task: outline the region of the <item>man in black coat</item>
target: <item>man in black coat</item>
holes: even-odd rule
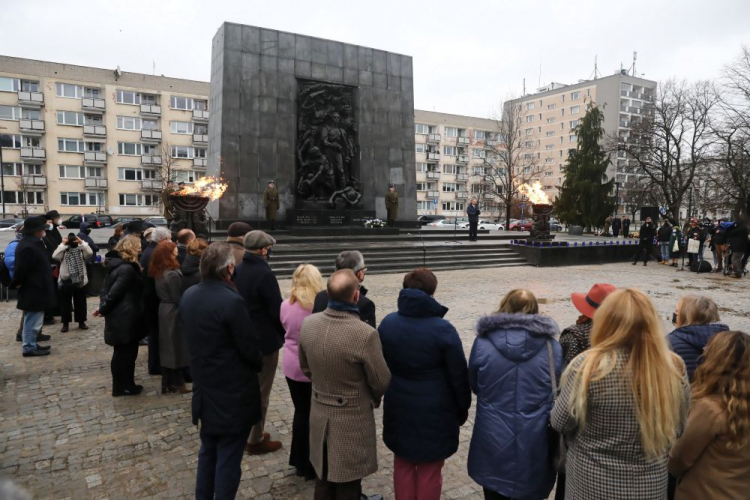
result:
[[[622,222],[623,228],[623,237],[628,239],[629,235],[629,231],[631,223],[630,218],[626,215]]]
[[[61,217],[58,211],[52,210],[44,215],[47,225],[43,239],[45,248],[48,255],[48,259],[53,267],[58,268],[60,264],[52,258],[53,253],[62,242],[62,235],[58,229],[64,226],[60,226]],[[45,311],[44,320],[44,324],[50,325],[54,323],[54,316],[60,315],[58,307],[60,296],[56,281],[53,275],[53,283],[55,290],[56,297],[55,304],[51,309]]]
[[[638,250],[634,260],[633,265],[636,265],[642,253],[645,252],[643,260],[643,265],[646,266],[649,258],[653,252],[653,241],[656,234],[656,229],[652,221],[651,217],[647,217],[645,223],[640,227],[639,243]]]
[[[28,217],[24,223],[24,236],[18,244],[15,251],[15,265],[13,277],[11,283],[11,288],[18,288],[18,297],[17,308],[23,311],[24,316],[22,353],[24,357],[41,356],[50,354],[49,346],[37,346],[37,338],[43,325],[45,312],[54,308],[56,304],[56,291],[48,254],[43,239],[45,235],[46,221],[44,217]]]
[[[250,321],[250,327],[260,336],[260,348],[263,355],[263,369],[259,375],[261,406],[261,417],[259,422],[252,428],[246,449],[250,455],[270,453],[279,450],[283,444],[279,441],[270,441],[270,434],[263,432],[271,391],[277,368],[280,348],[283,347],[285,331],[280,319],[280,309],[283,301],[277,279],[267,262],[268,253],[276,240],[263,231],[256,230],[248,233],[244,239],[245,252],[242,263],[237,264],[234,281],[240,294],[244,299]]]
[[[477,198],[472,198],[470,203],[467,208],[467,213],[469,221],[469,241],[477,241],[477,229],[479,218],[481,212],[477,203]]]
[[[190,353],[193,382],[192,416],[194,425],[200,423],[201,448],[199,453],[196,486],[196,499],[235,498],[241,477],[241,461],[251,427],[261,419],[261,407],[258,374],[263,368],[258,331],[253,327],[244,301],[231,280],[235,267],[232,251],[227,243],[213,243],[202,256],[201,265],[202,282],[189,288],[182,297],[179,306],[181,329],[186,338]]]
[[[620,217],[615,217],[612,221],[612,229],[613,235],[616,239],[618,237],[622,226],[622,221]]]
[[[335,270],[350,269],[354,272],[360,283],[360,291],[358,305],[360,319],[374,328],[376,327],[376,310],[374,302],[367,298],[366,295],[368,290],[361,284],[364,280],[366,271],[363,255],[358,251],[344,251],[339,254],[335,262]],[[328,297],[327,290],[323,290],[316,295],[312,312],[317,313],[325,311],[328,306]]]
[[[731,261],[733,274],[732,276],[736,278],[742,278],[744,274],[744,266],[748,262],[744,257],[749,245],[748,238],[748,228],[739,220],[726,231],[727,238],[731,252]]]
[[[159,305],[160,301],[156,291],[154,278],[148,276],[148,269],[151,256],[156,246],[160,242],[171,238],[171,233],[167,228],[162,227],[158,228],[148,228],[143,231],[143,236],[149,243],[143,248],[139,261],[144,281],[143,299],[144,303],[144,313],[146,321],[146,334],[148,338],[148,371],[150,375],[159,375],[161,371],[159,348]]]

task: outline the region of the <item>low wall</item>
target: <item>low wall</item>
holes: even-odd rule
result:
[[[613,244],[602,242],[590,244],[590,242],[557,246],[543,246],[522,244],[517,242],[511,242],[511,248],[520,255],[526,259],[529,265],[540,267],[549,267],[575,265],[597,264],[632,261],[635,257],[638,247],[637,242],[631,243],[629,239],[625,241]]]

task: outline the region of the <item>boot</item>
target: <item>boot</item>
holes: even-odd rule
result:
[[[63,333],[65,333],[69,331],[69,324],[64,322],[61,331]]]

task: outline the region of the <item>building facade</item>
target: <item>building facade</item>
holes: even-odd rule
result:
[[[648,103],[653,101],[657,83],[653,81],[631,76],[624,71],[619,71],[613,75],[592,80],[583,80],[571,85],[555,83],[539,88],[535,94],[530,94],[511,101],[506,105],[517,106],[526,124],[524,134],[536,142],[536,161],[546,167],[541,182],[545,191],[551,200],[555,199],[565,178],[565,165],[568,153],[576,148],[578,139],[575,130],[583,117],[589,104],[594,103],[601,108],[604,116],[604,141],[616,139],[623,141],[628,140],[631,123],[643,116]],[[608,171],[609,178],[615,177],[620,187],[624,188],[635,174],[629,167],[624,152],[619,152]]]
[[[484,217],[497,219],[500,215],[499,202],[489,189],[488,183],[483,176],[484,160],[489,148],[493,148],[497,132],[497,124],[494,120],[428,111],[415,110],[415,151],[417,191],[417,207],[418,215],[432,214],[463,217],[466,213],[466,206],[472,197],[476,197],[482,209]]]
[[[205,175],[208,137],[208,83],[195,81],[111,70],[0,56],[0,144],[2,148],[2,199],[5,203],[5,216],[39,214],[54,209],[65,215],[88,213],[107,213],[114,217],[158,215],[161,211],[159,194],[168,178],[189,183]]]

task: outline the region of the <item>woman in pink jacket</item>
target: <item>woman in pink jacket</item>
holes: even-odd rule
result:
[[[280,311],[280,318],[285,331],[285,343],[283,349],[282,369],[287,381],[295,410],[293,420],[292,439],[289,464],[295,467],[298,476],[303,476],[308,480],[315,479],[315,472],[309,460],[309,420],[312,391],[312,382],[301,372],[298,354],[298,341],[302,324],[305,318],[311,315],[316,294],[326,287],[319,270],[311,264],[300,264],[293,274],[290,298],[283,302]]]

